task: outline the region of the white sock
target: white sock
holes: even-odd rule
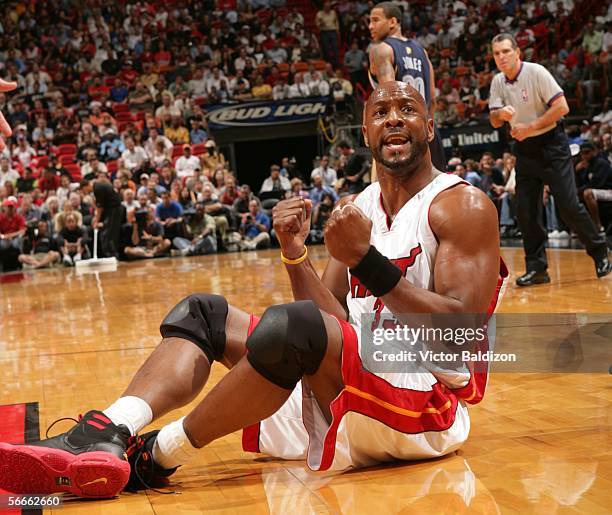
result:
[[[157,436],[153,449],[153,458],[156,463],[162,467],[169,469],[176,467],[185,463],[191,459],[200,450],[192,445],[184,430],[183,423],[184,417],[163,427]]]
[[[103,411],[111,420],[116,425],[125,425],[129,430],[132,436],[135,435],[146,426],[151,423],[153,416],[151,408],[143,399],[133,396],[127,396],[120,398],[109,407]]]

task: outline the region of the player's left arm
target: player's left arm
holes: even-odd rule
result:
[[[378,84],[395,80],[394,58],[393,49],[387,44],[383,42],[372,44],[369,52],[370,66],[370,73],[375,76]]]
[[[569,107],[566,99],[564,95],[561,95],[555,99],[549,109],[543,113],[540,117],[530,123],[530,125],[534,130],[538,130],[554,124],[564,116],[569,113]]]
[[[430,207],[430,227],[439,240],[439,245],[434,265],[434,291],[416,287],[404,278],[383,298],[385,305],[396,315],[411,313],[486,313],[496,288],[499,274],[499,237],[497,212],[493,203],[477,188],[460,185],[440,193]]]
[[[432,203],[429,215],[430,225],[439,242],[434,268],[434,291],[418,287],[402,276],[387,293],[380,293],[381,297],[388,309],[401,319],[403,314],[420,313],[461,313],[482,314],[487,312],[496,287],[499,274],[499,240],[497,210],[485,194],[473,187],[460,185],[443,192]],[[353,274],[378,275],[377,284],[367,287],[385,287],[381,283],[394,278],[392,273],[380,275],[373,270],[363,270],[365,256],[370,255],[371,266],[380,271],[386,265],[379,261],[385,257],[373,258],[370,243],[372,223],[358,207],[353,205],[333,214],[325,228],[326,247],[331,255],[351,269],[356,269]]]

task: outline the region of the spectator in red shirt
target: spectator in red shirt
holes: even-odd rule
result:
[[[3,212],[0,215],[0,264],[4,268],[8,255],[12,252],[16,256],[22,253],[23,241],[23,237],[26,231],[26,223],[24,217],[16,212],[17,203],[15,197],[10,197],[2,203]]]
[[[154,60],[158,66],[169,66],[172,60],[172,56],[170,52],[166,50],[165,45],[163,40],[159,40],[159,47],[158,51],[154,55]]]
[[[88,89],[88,93],[91,98],[98,101],[103,102],[109,97],[111,88],[103,84],[99,76],[94,76]]]
[[[532,45],[535,41],[535,36],[533,31],[527,27],[526,21],[522,20],[519,23],[519,29],[515,36],[518,45],[522,50]]]
[[[60,180],[53,167],[49,166],[45,170],[42,178],[38,182],[38,187],[43,194],[45,198],[54,193],[60,185]]]

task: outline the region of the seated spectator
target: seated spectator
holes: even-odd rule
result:
[[[36,151],[32,148],[27,140],[24,135],[19,135],[17,139],[18,144],[17,145],[12,152],[13,158],[19,162],[24,169],[30,165],[32,158],[36,156]]]
[[[24,193],[33,191],[35,184],[37,180],[31,167],[27,167],[24,172],[24,176],[17,179],[17,193]],[[2,186],[1,179],[0,180],[0,187]]]
[[[114,132],[107,132],[102,138],[99,151],[101,160],[105,162],[119,160],[126,148],[121,138]]]
[[[115,84],[111,89],[110,93],[110,97],[112,101],[118,103],[122,103],[126,101],[129,95],[129,89],[125,80],[118,78]]]
[[[66,217],[70,214],[74,214],[77,220],[77,224],[80,228],[83,224],[83,218],[79,210],[74,210],[72,203],[68,202],[65,202],[60,211],[59,210],[52,219],[53,223],[53,233],[59,233],[65,226]]]
[[[54,137],[54,133],[53,129],[47,126],[47,119],[43,116],[38,116],[36,123],[36,127],[32,133],[32,140],[34,143],[38,142],[41,136],[44,136],[47,141],[53,141]]]
[[[311,75],[308,85],[312,96],[328,96],[330,92],[330,85],[328,81],[323,78],[320,72],[315,70]]]
[[[136,146],[133,137],[126,137],[125,144],[126,148],[122,154],[121,158],[124,164],[133,174],[141,169],[147,160],[148,158],[144,149],[140,146]]]
[[[436,109],[434,113],[434,119],[437,127],[447,127],[456,124],[459,120],[459,116],[457,111],[455,105],[450,103],[445,97],[438,97],[436,100]]]
[[[173,241],[174,246],[179,250],[179,254],[183,256],[194,255],[203,255],[217,252],[216,226],[214,218],[206,213],[203,204],[196,204],[195,209],[195,213],[191,218],[186,226],[187,232],[186,238],[175,238]]]
[[[253,195],[249,186],[245,184],[240,187],[238,192],[238,196],[235,200],[232,206],[232,213],[238,218],[249,211],[249,205],[250,201],[254,199],[257,200],[257,198]]]
[[[92,150],[89,150],[86,155],[86,161],[81,167],[81,173],[82,177],[92,179],[97,176],[98,173],[108,173],[108,169],[105,163],[100,162],[97,155],[96,151]]]
[[[236,181],[234,177],[230,175],[224,180],[224,185],[220,192],[219,199],[223,205],[225,205],[229,207],[233,206],[234,201],[238,198],[238,189],[236,186]]]
[[[224,244],[227,240],[227,233],[229,229],[229,220],[231,216],[230,210],[220,202],[216,196],[214,195],[212,186],[209,182],[203,185],[201,194],[197,200],[200,203],[204,206],[205,212],[214,218],[217,230]]]
[[[10,159],[6,157],[2,157],[0,160],[0,187],[4,186],[6,182],[10,182],[17,185],[17,182],[20,177],[19,173],[13,168]]]
[[[483,153],[480,162],[480,174],[481,180],[480,189],[490,196],[495,197],[496,193],[493,189],[493,185],[502,185],[505,183],[502,171],[495,167],[492,153],[487,151]]]
[[[208,172],[209,178],[214,172],[218,167],[224,168],[226,163],[225,157],[222,153],[218,151],[217,147],[214,141],[210,139],[208,139],[205,144],[205,147],[208,153],[201,155],[202,168],[205,174]]]
[[[41,212],[40,208],[33,203],[32,195],[27,193],[22,196],[21,200],[21,204],[17,212],[22,215],[24,218],[28,227],[33,227],[37,224],[41,217]]]
[[[154,168],[159,169],[172,161],[172,151],[165,146],[164,141],[157,137],[155,147],[152,154],[149,158],[150,163]]]
[[[335,201],[333,195],[330,193],[323,193],[319,201],[313,210],[311,230],[310,231],[310,238],[312,243],[324,243],[324,238],[323,233],[325,225],[331,216]]]
[[[273,164],[270,168],[270,176],[264,180],[260,190],[260,193],[270,192],[275,191],[279,192],[279,198],[285,196],[280,193],[284,192],[291,190],[291,185],[290,181],[286,178],[280,175],[280,169],[279,165]]]
[[[174,117],[178,117],[182,116],[181,111],[174,106],[172,96],[169,92],[164,92],[161,96],[162,101],[162,105],[156,109],[155,113],[155,117],[160,120],[171,119]]]
[[[62,243],[61,251],[63,256],[63,263],[67,266],[72,266],[82,259],[88,259],[88,250],[84,243],[83,229],[77,222],[77,217],[75,212],[70,212],[65,217],[64,222],[64,226],[58,233],[61,239]]]
[[[161,203],[158,204],[155,212],[156,220],[160,223],[164,230],[164,235],[171,240],[175,237],[184,235],[184,229],[183,210],[180,204],[176,201],[171,199],[170,192],[164,190],[161,194]]]
[[[149,208],[145,210],[130,211],[127,216],[128,221],[132,226],[131,245],[124,248],[124,253],[128,259],[140,259],[157,257],[167,253],[171,246],[171,241],[164,237],[164,232],[162,224],[155,220],[153,208]]]
[[[202,121],[196,117],[192,117],[190,120],[190,125],[191,129],[189,134],[190,140],[192,145],[204,143],[208,136],[206,130],[203,129],[202,125]]]
[[[171,124],[164,129],[164,134],[174,145],[189,144],[189,132],[185,126],[183,120],[181,116],[173,116],[171,120]]]
[[[145,142],[143,147],[149,159],[153,158],[152,157],[158,141],[162,141],[167,151],[171,153],[173,149],[173,145],[171,141],[164,135],[159,133],[158,128],[157,130],[154,125],[149,132],[149,137]]]
[[[177,177],[182,181],[188,178],[194,177],[197,171],[201,170],[201,165],[199,157],[193,155],[191,151],[191,146],[188,144],[183,144],[183,155],[177,159],[175,166]]]
[[[279,77],[276,83],[272,89],[272,100],[283,100],[289,98],[290,87],[287,83],[287,79],[283,77]]]
[[[60,184],[60,179],[58,175],[56,175],[55,169],[48,165],[43,172],[43,176],[40,180],[39,178],[37,187],[42,193],[45,198],[55,193]]]
[[[54,231],[53,221],[56,216],[60,213],[59,205],[59,201],[55,195],[49,195],[46,199],[41,212],[41,219],[49,223],[51,231]]]
[[[241,250],[255,250],[258,248],[267,248],[270,244],[270,237],[269,233],[271,224],[270,219],[261,209],[257,200],[251,200],[249,203],[249,212],[242,216],[242,222],[240,226],[240,232],[244,239],[240,243]]]
[[[118,135],[118,128],[116,120],[107,112],[103,112],[100,125],[98,127],[98,132],[101,138],[103,138],[109,134]]]
[[[2,211],[0,214],[0,265],[3,269],[18,257],[22,253],[23,245],[23,240],[26,230],[26,223],[24,217],[17,212],[17,202],[14,197],[10,197],[2,202]]]
[[[606,232],[602,224],[599,212],[599,202],[612,202],[612,167],[610,163],[603,155],[599,153],[597,147],[589,141],[580,146],[581,161],[576,167],[576,172],[582,176],[583,180],[578,189],[579,194],[583,199],[589,212],[596,226],[600,232]]]
[[[50,237],[48,225],[45,221],[37,221],[36,227],[31,236],[24,241],[23,253],[18,256],[18,261],[24,265],[34,268],[44,268],[60,262],[61,257],[55,239]]]
[[[313,186],[309,193],[310,197],[313,203],[313,210],[321,199],[324,193],[330,194],[335,202],[337,202],[338,198],[334,189],[323,185],[323,180],[321,175],[317,174],[312,178]]]
[[[301,98],[310,97],[312,94],[309,85],[304,82],[303,75],[298,74],[294,76],[294,83],[290,85],[289,92],[289,98]]]
[[[252,96],[257,100],[272,99],[272,87],[268,84],[264,83],[263,77],[259,76],[255,80],[255,84],[251,90]]]
[[[325,155],[321,157],[320,165],[312,170],[311,175],[311,180],[314,180],[314,177],[318,175],[322,178],[322,183],[324,187],[334,188],[336,184],[337,178],[337,174],[335,170],[329,166],[329,155]]]
[[[71,191],[72,191],[71,186],[71,180],[70,176],[66,175],[62,175],[60,178],[60,184],[56,191],[56,195],[58,198],[61,208],[67,200]]]
[[[141,208],[139,203],[136,199],[136,194],[132,189],[128,188],[123,190],[123,198],[122,205],[126,208],[126,212],[137,210]]]
[[[153,108],[153,99],[151,95],[149,90],[141,80],[137,81],[134,89],[130,93],[128,98],[128,102],[131,107],[135,109],[144,110]]]
[[[290,198],[296,197],[304,199],[310,199],[309,195],[307,191],[303,189],[303,183],[300,178],[294,177],[296,178],[291,179],[290,184],[291,184],[291,188],[288,194]]]

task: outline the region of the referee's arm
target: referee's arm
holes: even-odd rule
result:
[[[554,124],[565,115],[569,113],[569,107],[566,99],[564,95],[559,95],[553,102],[549,108],[539,117],[530,123],[529,126],[531,129],[536,131]]]
[[[506,122],[510,122],[515,114],[515,109],[509,105],[505,105],[498,78],[498,76],[495,76],[492,82],[490,90],[489,107],[489,116],[491,125],[495,128],[499,128]]]

